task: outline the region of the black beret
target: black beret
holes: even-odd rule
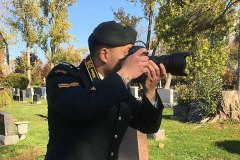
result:
[[[137,33],[135,29],[130,26],[124,26],[114,21],[108,21],[100,24],[95,28],[89,38],[93,36],[94,36],[96,40],[103,44],[114,47],[123,46],[129,44],[134,44],[136,40]]]

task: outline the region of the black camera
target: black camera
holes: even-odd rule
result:
[[[187,76],[186,72],[185,74],[186,63],[186,59],[185,58],[191,53],[187,52],[179,52],[169,55],[153,56],[149,56],[149,59],[153,61],[158,67],[161,62],[165,67],[167,73],[171,73],[172,75],[179,76]],[[129,49],[127,57],[128,56],[129,56],[136,52],[138,49],[143,48],[145,47],[141,46],[133,46]],[[143,82],[146,78],[146,77],[147,76],[143,75],[134,80],[132,81],[135,83]],[[148,53],[144,53],[147,55],[148,55]]]

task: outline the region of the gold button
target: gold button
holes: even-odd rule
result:
[[[122,117],[118,117],[119,122],[121,119],[122,121]]]
[[[114,135],[114,137],[116,140],[118,136],[116,135]]]

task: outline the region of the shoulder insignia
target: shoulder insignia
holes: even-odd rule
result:
[[[64,70],[55,70],[55,73],[61,73],[66,74],[66,71]]]
[[[58,84],[59,89],[60,88],[64,88],[75,87],[80,86],[78,82],[73,82],[71,83],[62,83]]]

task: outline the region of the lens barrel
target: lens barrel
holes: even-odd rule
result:
[[[167,73],[171,73],[172,75],[179,76],[187,76],[186,72],[185,74],[186,62],[186,57],[191,53],[187,52],[179,52],[169,55],[153,56],[149,56],[149,59],[153,61],[158,67],[161,62],[163,64],[165,68]],[[128,56],[131,55],[137,51],[138,49],[143,48],[145,48],[142,46],[133,46],[129,49]],[[138,78],[134,80],[135,83],[142,82],[146,79],[145,75],[143,75]]]

